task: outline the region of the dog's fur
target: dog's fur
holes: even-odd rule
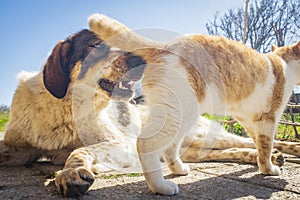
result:
[[[135,143],[137,138],[142,131],[141,127],[148,125],[147,106],[131,104],[133,95],[130,91],[116,89],[115,95],[103,89],[108,87],[101,80],[105,78],[113,81],[117,81],[125,76],[136,80],[140,78],[140,73],[130,73],[134,69],[145,65],[145,60],[154,61],[142,52],[136,52],[142,55],[123,51],[130,51],[137,47],[151,47],[148,51],[155,55],[152,59],[160,60],[165,53],[159,49],[161,44],[146,40],[136,35],[123,25],[105,16],[95,15],[90,20],[91,29],[95,32],[84,30],[71,36],[64,41],[59,42],[53,50],[41,72],[37,73],[22,72],[19,76],[20,82],[13,99],[10,116],[10,120],[6,128],[4,141],[0,141],[0,165],[27,165],[43,157],[47,158],[55,164],[66,164],[56,178],[55,183],[59,190],[66,196],[77,196],[84,193],[94,181],[94,173],[110,168],[121,169],[139,165]],[[194,131],[187,134],[180,150],[181,159],[186,162],[197,162],[211,160],[229,160],[256,163],[257,153],[252,139],[239,137],[225,132],[220,125],[201,117],[197,121],[198,126]],[[296,143],[286,143],[275,141],[275,147],[280,148],[281,151],[300,156],[300,146]],[[272,157],[273,163],[280,166],[284,163],[282,156],[277,150]],[[109,37],[117,35],[122,32],[132,37],[118,37],[121,41],[113,40],[109,41]],[[114,48],[120,46],[120,42],[124,45],[124,50]],[[145,75],[149,73],[150,68],[146,68]],[[166,158],[167,164],[171,161]]]

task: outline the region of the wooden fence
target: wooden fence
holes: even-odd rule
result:
[[[299,133],[297,129],[297,127],[300,127],[300,123],[298,119],[299,119],[300,112],[300,105],[297,104],[299,103],[290,102],[286,107],[285,111],[281,119],[279,122],[281,124],[283,124],[287,126],[292,126],[295,134],[295,137],[298,139],[300,139]],[[286,115],[288,116],[285,119],[283,116]]]

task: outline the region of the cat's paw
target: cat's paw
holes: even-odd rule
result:
[[[280,175],[281,173],[281,171],[279,167],[275,165],[272,165],[271,169],[269,173],[269,175]]]
[[[281,172],[280,168],[277,166],[272,164],[271,166],[267,168],[263,166],[261,166],[259,167],[262,174],[269,175],[276,175],[276,176],[280,174]]]
[[[174,183],[168,180],[165,180],[161,181],[157,184],[154,186],[150,187],[151,191],[156,194],[167,195],[169,196],[178,194],[179,193],[179,189],[177,185],[177,184]]]

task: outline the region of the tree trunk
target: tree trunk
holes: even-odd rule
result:
[[[248,8],[249,0],[247,0],[245,1],[245,5],[244,20],[244,30],[242,42],[245,44],[246,42],[247,26],[248,11]]]

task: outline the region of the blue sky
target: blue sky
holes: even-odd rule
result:
[[[214,15],[217,11],[223,13],[230,8],[243,6],[244,0],[153,0],[149,1],[143,0],[45,0],[1,0],[0,17],[0,42],[1,46],[0,51],[1,60],[0,97],[0,104],[10,105],[12,100],[13,94],[17,86],[17,81],[16,76],[21,70],[32,71],[37,71],[41,69],[49,53],[57,42],[78,31],[84,28],[88,28],[87,17],[94,13],[103,13],[120,21],[133,29],[152,28],[158,28],[172,30],[179,33],[206,33],[205,24],[210,20],[212,20]]]

